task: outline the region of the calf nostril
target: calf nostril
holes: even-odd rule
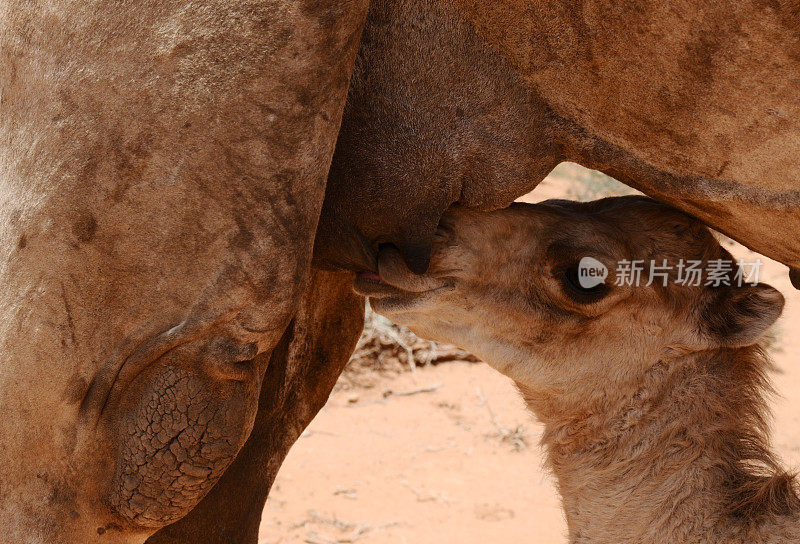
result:
[[[454,227],[451,221],[446,218],[442,218],[436,230],[435,235],[439,237],[450,238],[454,233]]]

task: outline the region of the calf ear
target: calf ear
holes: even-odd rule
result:
[[[714,344],[732,347],[746,346],[756,343],[781,314],[785,302],[782,293],[765,283],[731,288],[722,291],[709,305],[703,313],[701,326]]]

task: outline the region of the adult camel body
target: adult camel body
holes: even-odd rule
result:
[[[416,272],[425,270],[432,234],[444,209],[454,202],[485,208],[502,207],[533,188],[558,162],[570,160],[601,171],[695,215],[749,247],[793,267],[800,267],[800,100],[800,7],[790,2],[558,1],[503,0],[498,2],[420,0],[414,1],[372,0],[328,184],[316,255],[323,264],[373,268],[379,243],[395,243]]]
[[[65,2],[37,5],[15,0],[0,5],[0,312],[0,411],[0,520],[7,542],[140,542],[160,527],[151,542],[256,542],[262,503],[285,452],[325,399],[360,330],[361,301],[349,292],[347,270],[373,269],[380,244],[395,244],[415,271],[424,270],[437,220],[452,202],[495,209],[530,189],[559,161],[570,159],[606,172],[695,214],[748,245],[793,266],[800,264],[797,233],[800,69],[796,10],[782,3],[596,2],[373,2],[328,184],[315,253],[318,265],[334,271],[309,273],[313,232],[320,214],[324,180],[366,7],[366,2]]]
[[[274,474],[285,452],[326,399],[352,344],[318,348],[308,330],[332,327],[359,332],[363,302],[344,286],[343,274],[310,272],[311,252],[327,174],[366,8],[366,1],[85,1],[29,2],[12,0],[0,3],[0,437],[0,540],[9,544],[142,543],[158,529],[185,516],[224,474],[249,436],[268,460],[257,473]],[[321,320],[327,307],[337,307],[336,315]],[[252,489],[262,503],[267,489]]]
[[[603,171],[659,199],[686,210],[752,248],[795,268],[800,265],[800,100],[800,17],[794,5],[778,2],[570,2],[444,0],[372,0],[330,172],[315,249],[315,263],[324,269],[374,270],[381,245],[396,246],[417,273],[426,269],[433,234],[443,211],[453,203],[489,209],[502,207],[533,188],[558,163],[568,159]],[[256,534],[262,504],[238,506],[230,518],[223,514],[242,492],[241,485],[217,486],[202,508],[172,527],[185,537],[198,527],[224,527],[227,535]],[[355,332],[315,341],[324,345],[357,339]],[[253,466],[270,458],[253,453],[247,458]],[[159,542],[191,542],[187,539],[155,539]],[[265,472],[257,487],[273,477]]]

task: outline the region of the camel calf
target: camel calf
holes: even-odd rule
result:
[[[444,218],[438,233],[431,269],[424,277],[410,273],[395,250],[380,253],[379,275],[361,275],[356,281],[356,290],[370,297],[373,308],[421,335],[464,346],[516,381],[530,409],[545,424],[543,442],[562,497],[572,543],[655,544],[797,543],[800,539],[800,502],[793,478],[782,469],[769,448],[764,397],[769,363],[759,343],[783,309],[783,296],[769,285],[742,283],[734,262],[702,223],[648,198],[623,196],[584,204],[562,201],[512,207],[489,213],[455,209]],[[622,264],[643,261],[640,283],[626,277]],[[686,281],[690,264],[711,275]],[[594,270],[591,281],[582,262]]]

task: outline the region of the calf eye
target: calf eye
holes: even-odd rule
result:
[[[578,264],[576,263],[561,270],[557,275],[563,289],[566,294],[578,302],[585,303],[591,303],[596,301],[605,296],[609,292],[609,287],[604,283],[595,283],[589,277],[581,278]]]

